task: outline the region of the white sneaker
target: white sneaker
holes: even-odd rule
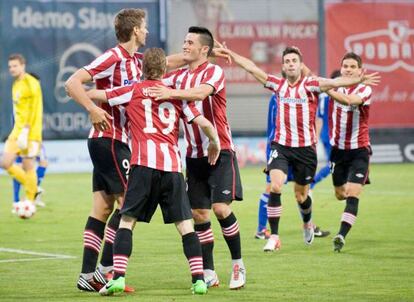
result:
[[[272,252],[276,250],[276,251],[280,250],[281,244],[281,242],[278,235],[271,235],[263,249],[263,251],[268,252]]]
[[[237,263],[236,263],[232,265],[234,266],[233,267],[231,275],[229,287],[231,290],[235,290],[240,289],[245,286],[246,280],[246,271],[244,266]]]
[[[314,237],[314,225],[310,222],[303,224],[303,230],[304,240],[305,244],[310,245],[313,243]]]
[[[36,206],[41,207],[45,207],[46,205],[41,199],[42,194],[43,196],[44,190],[43,188],[39,186],[37,190],[37,193],[36,193],[34,202]]]
[[[204,272],[204,280],[208,288],[213,287],[218,287],[219,285],[219,280],[217,275],[215,271],[210,269],[205,269]]]

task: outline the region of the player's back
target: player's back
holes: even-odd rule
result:
[[[147,80],[141,83],[136,83],[131,87],[127,87],[119,89],[117,95],[108,94],[108,99],[112,105],[119,101],[126,109],[126,113],[129,119],[132,138],[132,153],[131,164],[140,165],[165,171],[170,171],[181,172],[181,158],[178,146],[179,126],[179,122],[180,118],[185,118],[190,121],[199,114],[192,103],[189,105],[185,102],[177,100],[157,101],[148,94],[147,89],[152,86],[157,85],[162,85],[162,81],[152,80]]]

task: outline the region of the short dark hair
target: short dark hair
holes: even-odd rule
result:
[[[211,56],[210,55],[214,46],[214,39],[212,34],[208,29],[204,27],[193,26],[188,29],[188,33],[192,33],[199,34],[200,38],[200,43],[204,46],[208,46],[209,48],[207,55],[207,56]]]
[[[18,53],[14,53],[9,56],[8,61],[16,60],[20,62],[22,64],[26,64],[26,60],[24,56],[23,55]]]
[[[117,39],[120,43],[124,43],[129,41],[133,32],[134,27],[140,27],[146,15],[145,11],[141,9],[131,8],[126,8],[119,11],[115,17],[114,22],[115,33]]]
[[[361,68],[362,66],[362,60],[360,56],[353,52],[349,52],[347,53],[346,53],[343,57],[341,61],[341,66],[343,62],[343,61],[347,59],[352,59],[356,61],[358,65],[358,68]]]
[[[293,46],[289,46],[287,47],[286,47],[282,54],[282,64],[284,61],[284,57],[285,55],[293,53],[298,55],[301,63],[302,61],[302,54],[298,47]]]
[[[144,52],[143,59],[143,73],[145,79],[151,79],[155,80],[157,79],[161,79],[164,74],[166,70],[166,58],[164,50],[160,48],[149,48]]]

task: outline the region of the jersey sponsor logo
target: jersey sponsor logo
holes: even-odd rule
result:
[[[349,105],[341,104],[337,102],[335,102],[335,105],[340,108],[344,111],[348,112],[349,111],[356,111],[358,112],[359,110],[359,106],[357,105]]]
[[[300,98],[284,97],[280,97],[280,102],[284,103],[297,104],[305,104],[307,103],[307,99],[305,98]]]
[[[133,80],[124,79],[123,84],[125,86],[131,85],[138,82],[139,81]]]
[[[364,67],[374,71],[387,72],[391,72],[399,68],[402,68],[410,72],[414,72],[414,28],[410,28],[409,20],[393,20],[388,22],[388,28],[380,29],[368,32],[351,35],[345,38],[344,43],[346,51],[352,51],[361,56],[364,62]]]

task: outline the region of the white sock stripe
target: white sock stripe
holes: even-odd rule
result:
[[[85,230],[83,235],[85,239],[86,238],[90,238],[92,240],[96,240],[94,241],[101,242],[102,240],[102,238],[101,238],[91,231],[87,230]]]
[[[239,232],[239,225],[237,221],[234,224],[227,228],[222,228],[222,232],[225,237],[231,237],[238,234]]]
[[[107,229],[105,236],[105,241],[109,243],[113,244],[115,239],[116,233],[115,231],[111,229]]]
[[[267,196],[264,194],[262,194],[260,200],[266,203],[268,203],[269,198],[268,194]]]
[[[353,225],[355,223],[356,217],[356,216],[350,213],[346,212],[345,211],[342,215],[341,221],[347,222],[348,224]]]
[[[268,205],[267,209],[268,217],[275,218],[280,217],[282,213],[282,206],[274,207],[269,207]]]
[[[99,252],[101,247],[101,243],[100,242],[98,243],[94,241],[92,241],[85,239],[84,241],[84,245],[85,247],[89,247],[94,249],[98,251]]]
[[[199,238],[200,243],[203,244],[207,243],[214,242],[214,238],[212,234],[210,235],[212,236],[207,237]]]
[[[115,237],[116,233],[116,230],[113,229],[109,227],[107,227],[105,231],[105,233],[108,237],[108,235]]]
[[[201,231],[197,231],[196,233],[199,239],[200,243],[206,243],[214,241],[214,238],[213,233],[211,228],[207,229],[209,230]]]

